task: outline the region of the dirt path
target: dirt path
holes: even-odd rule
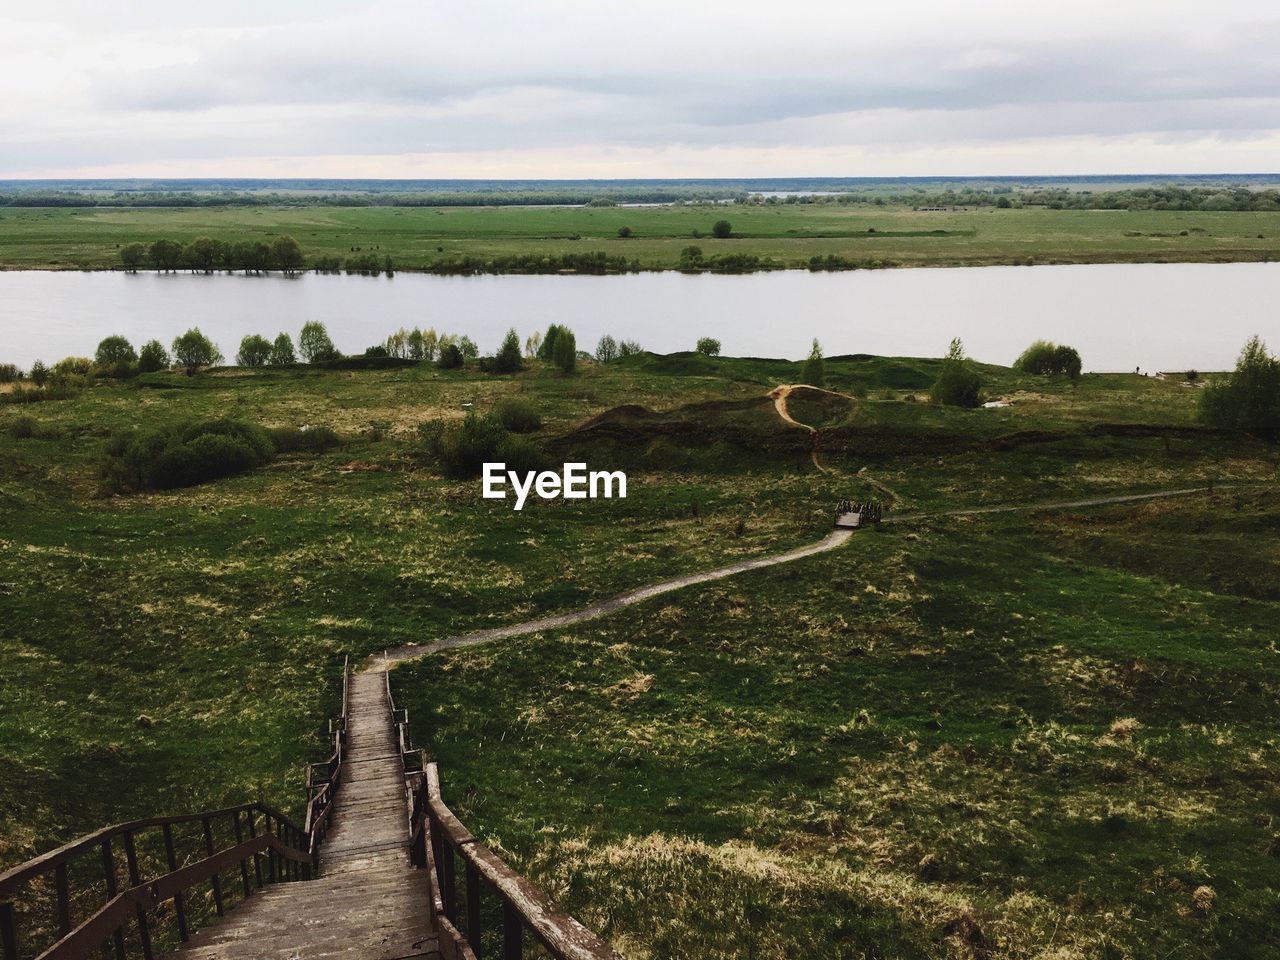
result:
[[[689,574],[626,592],[582,609],[501,627],[450,636],[429,643],[391,648],[386,654],[388,667],[441,650],[473,646],[501,639],[555,629],[594,619],[663,594],[698,584],[726,578],[740,573],[791,562],[835,549],[848,541],[855,531],[839,528],[818,542],[785,552],[739,562],[704,572]],[[914,513],[888,518],[883,522],[897,524],[930,519],[1004,512],[1032,512],[1108,505],[1184,496],[1206,492],[1208,488],[1198,487],[1088,498],[1070,501],[1043,501]],[[382,665],[381,657],[368,661],[365,668]]]

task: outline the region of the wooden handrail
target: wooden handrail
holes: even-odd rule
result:
[[[0,959],[19,960],[20,941],[15,898],[27,885],[52,876],[56,914],[56,938],[38,950],[27,944],[23,952],[46,960],[88,960],[107,942],[113,942],[116,960],[125,960],[127,944],[133,944],[124,932],[132,920],[137,926],[137,940],[144,960],[153,960],[150,913],[162,903],[173,900],[178,940],[187,941],[190,933],[184,897],[189,890],[208,881],[217,915],[224,914],[225,900],[220,874],[239,865],[244,897],[268,882],[311,879],[341,774],[349,708],[350,660],[343,660],[342,715],[329,725],[335,749],[327,762],[328,777],[315,784],[308,772],[306,823],[302,826],[267,804],[255,802],[192,814],[146,818],[113,825],[75,839],[0,874]],[[102,877],[96,888],[103,901],[85,918],[73,926],[69,867],[82,856],[95,852],[101,856]],[[163,863],[167,872],[144,878],[136,839],[146,831],[159,829],[162,841],[153,846],[164,851],[152,859]],[[173,826],[200,824],[199,853],[193,861],[180,865],[175,847]],[[235,840],[220,849],[214,839],[213,823],[219,823],[225,836],[227,820]],[[123,851],[125,871],[121,885],[117,851]]]
[[[556,960],[621,960],[620,955],[580,922],[555,906],[541,890],[513,870],[463,825],[442,801],[437,764],[427,763],[414,798],[410,827],[410,855],[414,865],[428,870],[431,892],[430,904],[443,956],[472,960],[478,958],[481,929],[480,892],[482,883],[500,900],[503,910],[503,960],[513,960],[523,955],[523,931],[528,930]],[[465,935],[460,930],[456,900],[455,855],[462,858],[464,865]]]

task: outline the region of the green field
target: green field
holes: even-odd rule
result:
[[[810,463],[808,435],[782,423],[764,393],[798,377],[799,363],[642,354],[565,377],[539,364],[513,377],[421,367],[369,371],[229,370],[98,383],[67,399],[0,408],[0,869],[109,821],[261,798],[297,813],[304,762],[321,757],[341,658],[576,608],[629,588],[812,541],[826,534],[836,498],[886,498],[895,513],[1214,484],[1211,496],[1084,509],[931,519],[864,532],[833,553],[660,597],[613,618],[410,662],[391,674],[419,742],[441,763],[447,800],[474,831],[632,958],[1280,957],[1280,735],[1280,586],[1280,449],[1196,425],[1196,388],[1130,375],[1086,375],[1078,385],[983,366],[987,393],[1014,401],[1004,409],[963,411],[923,403],[937,360],[829,358],[829,386],[867,399],[796,402],[791,414],[821,429],[823,473]],[[421,449],[416,427],[520,395],[547,421],[534,437],[551,457],[629,470],[627,500],[530,502],[521,513],[480,497],[478,481],[447,480]],[[111,435],[126,426],[228,415],[268,425],[328,424],[345,442],[327,453],[283,455],[258,471],[180,491],[116,494],[103,488],[100,470]],[[414,223],[628,216],[649,211],[289,211],[335,243],[362,218],[410,244]],[[104,219],[119,217],[108,245],[157,227],[212,233],[219,217],[279,219],[284,211],[51,214],[44,229],[82,239],[86,256]],[[1107,224],[1127,214],[1014,213]],[[1197,223],[1243,223],[1248,214],[1194,214]]]
[[[170,239],[186,242],[204,234],[223,241],[269,240],[284,233],[296,237],[308,259],[373,252],[393,257],[399,269],[415,270],[464,257],[547,256],[601,251],[637,262],[642,269],[675,269],[683,247],[696,243],[707,257],[734,253],[759,256],[793,268],[806,265],[811,257],[833,255],[900,266],[1177,261],[1255,261],[1280,256],[1280,212],[1101,211],[985,208],[938,212],[889,207],[822,204],[634,207],[231,207],[200,209],[170,208],[0,208],[0,268],[100,269],[119,266],[119,249],[128,243]],[[729,218],[735,235],[726,241],[709,238],[714,221]],[[619,238],[620,227],[631,227],[633,237]]]

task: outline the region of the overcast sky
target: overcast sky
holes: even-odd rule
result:
[[[151,176],[485,177],[848,176],[1280,171],[1280,4],[1273,0],[1108,0],[968,2],[962,0],[609,2],[224,0],[211,3],[0,0],[0,177]]]

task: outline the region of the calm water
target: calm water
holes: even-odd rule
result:
[[[1007,364],[1034,338],[1064,341],[1078,347],[1089,370],[1223,369],[1231,365],[1246,337],[1256,332],[1280,348],[1280,264],[1145,264],[892,270],[821,274],[793,271],[727,277],[656,273],[603,277],[561,276],[439,277],[411,274],[380,278],[307,275],[299,278],[54,272],[0,272],[0,362],[52,361],[67,355],[91,355],[101,337],[120,332],[138,345],[153,337],[167,344],[188,326],[199,326],[231,358],[245,333],[296,333],[306,320],[323,320],[340,350],[356,354],[400,327],[417,325],[471,336],[483,351],[492,351],[512,325],[523,337],[556,321],[575,329],[580,347],[591,348],[604,332],[636,340],[658,353],[691,349],[699,335],[718,337],[726,354],[801,358],[816,335],[828,353],[939,356],[953,336],[962,336],[972,357]]]

